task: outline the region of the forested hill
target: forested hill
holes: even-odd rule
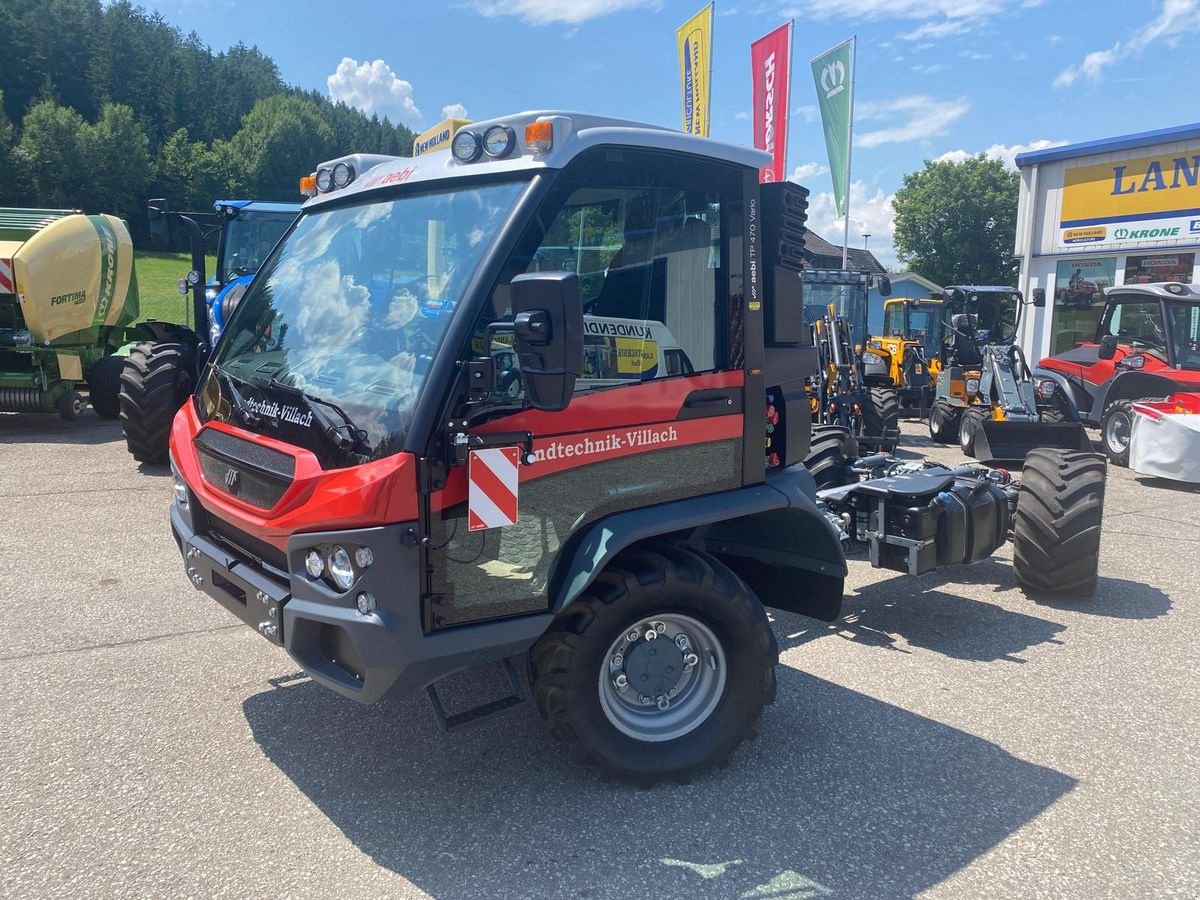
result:
[[[144,228],[146,197],[165,196],[176,209],[209,209],[215,197],[297,199],[297,180],[317,163],[348,151],[410,154],[413,136],[409,129],[330,101],[318,91],[305,92],[284,83],[274,62],[255,47],[239,44],[216,53],[194,33],[185,36],[161,16],[121,0],[105,6],[98,0],[0,0],[0,165],[0,206],[72,207],[124,216],[138,233]]]

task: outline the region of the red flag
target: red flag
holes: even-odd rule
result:
[[[760,182],[767,183],[781,181],[786,177],[786,151],[791,53],[791,23],[787,23],[751,44],[753,94],[754,147],[768,151],[772,156],[772,164],[760,171]]]

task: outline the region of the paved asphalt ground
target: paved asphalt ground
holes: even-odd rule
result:
[[[171,483],[166,470],[138,469],[125,452],[118,427],[88,414],[74,425],[46,417],[0,416],[0,897],[532,897],[579,898],[1200,897],[1200,696],[1196,665],[1200,620],[1200,494],[1110,470],[1099,594],[1082,606],[1036,604],[1014,588],[1007,548],[990,562],[911,580],[853,562],[843,620],[831,626],[783,614],[775,621],[782,652],[779,691],[760,738],[738,751],[731,767],[688,786],[642,790],[607,783],[567,761],[527,705],[450,736],[439,733],[423,695],[362,709],[297,676],[295,664],[188,584],[166,522]],[[906,426],[908,447],[929,449],[916,424]]]

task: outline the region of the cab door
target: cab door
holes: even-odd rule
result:
[[[730,253],[731,235],[741,229],[741,173],[731,167],[646,152],[608,149],[581,155],[559,177],[505,266],[476,328],[473,344],[482,345],[488,323],[508,317],[506,286],[518,273],[568,271],[579,276],[585,325],[584,368],[568,407],[558,413],[535,410],[526,403],[517,375],[509,379],[502,396],[467,408],[470,434],[531,433],[533,464],[513,463],[511,454],[477,453],[467,465],[451,467],[443,487],[429,494],[426,621],[428,630],[548,609],[556,559],[572,539],[597,520],[616,512],[740,487],[748,439],[743,414],[746,404],[739,329],[731,328],[731,278],[741,276],[741,253]],[[689,364],[664,364],[663,345],[680,350]],[[751,445],[762,454],[761,423]],[[464,359],[481,351],[463,347]],[[492,510],[489,491],[501,502]]]

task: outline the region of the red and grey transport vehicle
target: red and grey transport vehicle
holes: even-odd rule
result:
[[[789,184],[758,184],[766,154],[657,127],[580,114],[531,112],[471,125],[457,133],[450,149],[407,160],[351,156],[324,164],[316,172],[317,193],[259,270],[171,429],[172,528],[192,584],[288,653],[315,682],[359,702],[425,689],[446,728],[532,697],[551,730],[580,759],[639,782],[683,778],[727,761],[775,698],[778,651],[767,607],[833,620],[840,613],[847,544],[865,547],[872,564],[914,574],[986,558],[1012,538],[1016,581],[1031,591],[1086,597],[1095,590],[1105,470],[1102,456],[1035,450],[1019,483],[1005,471],[856,454],[854,438],[842,427],[812,428],[805,382],[817,366],[799,276],[807,193]],[[435,685],[447,675],[489,663],[508,673],[510,696],[480,708],[448,713]]]

